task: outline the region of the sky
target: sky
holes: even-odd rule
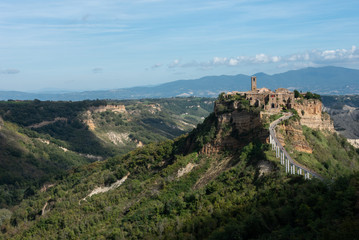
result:
[[[253,74],[259,72],[271,74],[307,67],[336,66],[359,69],[359,0],[262,0],[85,0],[0,0],[0,90],[33,91],[76,91],[114,89],[134,86],[151,85],[182,79],[192,79],[213,75]]]

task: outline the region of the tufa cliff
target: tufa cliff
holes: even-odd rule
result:
[[[328,114],[322,112],[322,103],[319,95],[314,95],[310,93],[300,94],[296,99],[294,93],[286,89],[277,89],[274,93],[267,88],[256,89],[256,78],[252,77],[251,81],[252,85],[252,90],[247,92],[234,92],[222,93],[215,103],[213,116],[207,119],[203,124],[208,126],[203,128],[203,133],[197,132],[203,138],[197,136],[197,141],[193,141],[189,149],[199,148],[202,153],[208,154],[217,153],[223,149],[234,150],[242,148],[247,143],[253,141],[268,142],[268,124],[281,116],[283,111],[292,111],[295,115],[290,124],[281,125],[277,130],[279,139],[284,147],[286,138],[290,138],[296,150],[301,152],[310,153],[313,151],[307,141],[303,133],[302,129],[304,125],[315,130],[325,130],[331,132],[335,132],[333,123]],[[197,142],[198,145],[192,144]],[[313,96],[316,98],[309,98]]]
[[[250,106],[247,101],[242,99],[243,100],[229,101],[216,101],[215,103],[213,116],[208,119],[212,119],[211,123],[213,128],[208,131],[211,133],[209,138],[203,138],[207,140],[200,144],[201,149],[200,153],[210,154],[217,153],[222,150],[239,150],[249,142],[256,141],[266,142],[268,135],[268,130],[264,128],[264,122],[261,113],[258,108]],[[193,146],[189,147],[193,149]]]
[[[322,111],[323,106],[321,101],[317,99],[296,99],[296,100],[293,105],[293,109],[295,109],[300,117],[300,123],[301,125],[305,125],[311,128],[319,130],[327,130],[331,132],[335,132],[333,122],[328,114],[323,112]]]

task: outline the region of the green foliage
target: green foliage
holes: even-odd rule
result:
[[[335,133],[323,132],[318,130],[314,130],[303,125],[303,133],[307,141],[313,150],[312,154],[309,153],[299,152],[295,150],[290,136],[286,136],[286,148],[291,152],[293,152],[293,158],[302,164],[328,178],[336,178],[341,176],[344,174],[350,174],[355,171],[359,171],[359,155],[355,148],[348,143],[345,138]]]
[[[109,161],[82,168],[65,178],[55,187],[48,192],[36,195],[30,199],[25,200],[13,214],[10,220],[6,218],[2,227],[5,238],[21,238],[36,239],[42,236],[50,239],[61,238],[152,239],[294,239],[340,239],[341,235],[349,239],[356,239],[359,222],[355,215],[356,192],[359,187],[359,174],[339,178],[328,185],[316,180],[306,181],[300,176],[285,176],[275,167],[273,171],[261,177],[258,176],[257,163],[266,159],[267,146],[260,143],[251,143],[243,148],[238,155],[231,156],[235,162],[234,166],[229,168],[202,188],[196,189],[195,184],[210,170],[210,166],[214,163],[220,164],[221,158],[202,156],[195,153],[184,156],[173,156],[175,143],[169,141],[162,144],[147,146],[121,158],[114,158]],[[118,166],[131,172],[130,178],[118,189],[94,196],[79,204],[79,199],[99,184],[104,184],[106,180],[99,177],[118,170]],[[36,215],[50,195],[57,201],[53,209],[44,216]],[[190,163],[197,164],[192,170],[181,177],[177,177],[178,171]],[[57,195],[60,189],[68,194]],[[86,189],[79,192],[79,188]]]
[[[359,221],[357,217],[357,189],[359,189],[359,173],[350,171],[350,175],[338,176],[346,172],[338,167],[336,179],[327,183],[315,179],[307,181],[300,176],[288,175],[284,174],[273,151],[269,151],[269,145],[258,142],[247,142],[242,148],[212,156],[198,154],[197,150],[206,143],[213,140],[219,128],[215,114],[211,114],[207,119],[188,135],[159,143],[152,143],[121,156],[112,157],[102,162],[96,162],[74,168],[66,176],[62,175],[53,187],[44,192],[37,191],[21,202],[3,221],[1,228],[3,238],[10,239],[199,239],[356,239],[359,233]],[[329,137],[321,132],[304,129],[307,139],[319,149],[331,151],[333,158],[337,159],[345,153],[355,159],[357,153],[342,139],[338,136]],[[97,187],[108,185],[128,174],[126,181],[118,188],[83,199]],[[264,162],[272,169],[264,174],[260,174],[259,167]],[[48,212],[41,217],[41,208],[48,202]],[[328,168],[324,167],[322,173],[324,175],[331,171],[331,167],[328,163]],[[229,126],[224,125],[222,131]],[[332,147],[335,142],[338,147]]]
[[[3,222],[10,219],[12,214],[12,212],[10,210],[6,209],[0,209],[0,226],[1,226]]]
[[[321,100],[321,96],[318,94],[313,93],[309,92],[307,92],[305,96],[305,99],[317,99]]]
[[[301,95],[299,91],[295,89],[294,92],[294,96],[295,98],[299,98],[303,97],[302,94]]]
[[[171,99],[156,99],[115,101],[111,102],[103,101],[55,102],[38,100],[17,102],[13,101],[7,102],[0,102],[0,156],[0,207],[7,207],[18,203],[24,198],[31,197],[43,184],[52,182],[61,177],[68,169],[92,162],[97,159],[103,159],[112,156],[124,154],[135,148],[137,143],[148,144],[152,142],[158,142],[174,138],[189,131],[213,110],[214,99],[206,98],[175,98]],[[111,111],[99,112],[92,112],[94,108],[107,104],[125,105],[129,113],[116,113]],[[108,132],[120,133],[128,136],[128,140],[124,140],[122,144],[115,145],[108,139]],[[96,125],[96,130],[90,131],[84,121],[87,110],[92,114],[92,118]],[[113,175],[119,180],[128,173],[123,169],[116,169],[108,179],[106,185],[114,181]],[[51,122],[41,127],[33,128],[28,127],[46,121]],[[94,158],[88,158],[88,154],[95,155]],[[67,119],[53,122],[57,118]],[[155,106],[158,110],[151,111]],[[65,153],[64,149],[70,150]]]
[[[211,113],[204,121],[203,123],[197,125],[197,129],[196,127],[189,135],[189,143],[190,141],[193,146],[193,150],[197,151],[203,147],[206,143],[208,143],[213,140],[217,131],[217,127],[218,123],[217,124],[217,119],[214,113]]]

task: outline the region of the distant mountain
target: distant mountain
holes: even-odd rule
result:
[[[241,74],[232,76],[225,75],[217,76],[209,76],[191,80],[179,80],[155,86],[126,88],[111,90],[62,93],[55,94],[53,93],[28,93],[12,91],[0,91],[0,100],[6,100],[10,99],[19,100],[30,100],[34,99],[45,100],[70,100],[75,101],[89,99],[129,99],[152,98],[162,98],[180,96],[216,97],[220,92],[237,90],[240,91],[247,91],[250,87],[250,76]],[[290,89],[297,89],[303,91],[310,91],[322,94],[333,94],[337,95],[348,94],[359,94],[359,70],[327,66],[329,67],[311,68],[307,68],[271,75],[260,73],[255,74],[258,79],[258,87],[266,87],[272,89],[282,87]]]

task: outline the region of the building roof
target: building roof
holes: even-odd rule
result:
[[[266,88],[259,88],[261,89],[257,89],[258,93],[267,93],[272,92],[270,89]]]
[[[274,91],[277,93],[291,93],[291,91],[285,88],[279,88]]]

